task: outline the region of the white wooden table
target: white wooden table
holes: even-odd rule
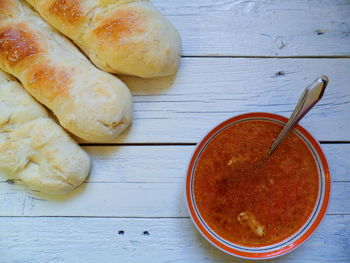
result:
[[[0,188],[0,263],[141,262],[240,262],[243,261],[224,254],[213,247],[198,234],[188,216],[184,201],[184,180],[187,164],[195,145],[206,132],[216,124],[230,117],[241,113],[257,111],[277,113],[288,117],[304,87],[321,74],[329,75],[330,84],[322,101],[310,112],[302,123],[321,143],[329,161],[332,179],[332,192],[330,205],[322,225],[304,245],[287,255],[268,262],[350,262],[350,18],[350,0],[245,1],[223,0],[156,0],[155,4],[177,27],[183,38],[183,57],[179,72],[176,77],[146,80],[128,77],[123,77],[135,96],[135,117],[133,126],[114,143],[102,145],[82,144],[94,160],[91,175],[83,185],[72,194],[55,200],[26,191],[23,187],[11,184],[1,177]]]

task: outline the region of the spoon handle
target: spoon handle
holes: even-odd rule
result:
[[[287,135],[310,110],[322,97],[324,93],[326,87],[328,83],[328,77],[323,75],[322,75],[306,88],[302,94],[294,110],[288,121],[281,132],[271,146],[267,154],[268,157],[277,147],[283,140]]]

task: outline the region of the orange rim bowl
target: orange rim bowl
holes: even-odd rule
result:
[[[224,129],[239,122],[253,120],[262,120],[269,121],[283,125],[289,120],[286,118],[275,114],[267,113],[258,113],[249,113],[236,116],[221,123],[209,132],[201,141],[197,146],[190,161],[187,171],[185,195],[187,208],[191,218],[194,224],[199,231],[208,241],[219,249],[227,253],[241,258],[252,259],[267,259],[277,257],[287,253],[295,249],[308,239],[320,224],[326,213],[329,201],[331,185],[330,174],[328,163],[319,143],[314,139],[312,135],[299,125],[295,127],[293,132],[303,140],[310,150],[314,157],[318,168],[319,182],[319,191],[317,200],[314,208],[310,216],[304,225],[299,230],[280,242],[271,245],[258,247],[249,247],[240,245],[227,241],[215,233],[206,223],[201,216],[196,206],[193,190],[194,173],[197,161],[200,157],[200,154],[211,139],[217,135]]]

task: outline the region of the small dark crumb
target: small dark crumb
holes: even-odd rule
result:
[[[285,75],[285,72],[283,71],[279,71],[275,73],[275,76],[281,76]]]
[[[316,35],[321,35],[325,34],[325,31],[323,30],[318,29],[314,31],[318,34]]]
[[[144,235],[148,236],[149,234],[149,232],[148,231],[144,231],[143,234]]]
[[[14,184],[15,183],[12,179],[8,179],[6,182],[9,184]]]
[[[118,233],[120,235],[124,235],[125,232],[123,230],[119,230]]]

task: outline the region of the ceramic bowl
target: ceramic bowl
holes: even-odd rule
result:
[[[284,125],[288,119],[279,115],[267,113],[248,113],[231,118],[221,123],[208,133],[201,141],[196,148],[190,161],[187,173],[186,184],[186,201],[189,213],[195,226],[199,231],[208,241],[221,250],[227,253],[238,257],[250,259],[264,259],[273,258],[287,253],[293,250],[299,246],[312,235],[321,222],[326,212],[330,196],[330,188],[331,184],[329,168],[324,154],[318,142],[303,128],[300,125],[296,126],[293,132],[304,141],[312,154],[316,162],[318,171],[318,197],[312,212],[304,225],[295,232],[283,240],[268,246],[252,247],[244,246],[230,242],[221,237],[210,228],[202,217],[196,205],[196,201],[194,193],[194,185],[196,164],[201,157],[201,154],[211,140],[226,128],[240,122],[252,120],[261,120],[270,121],[280,125]]]

